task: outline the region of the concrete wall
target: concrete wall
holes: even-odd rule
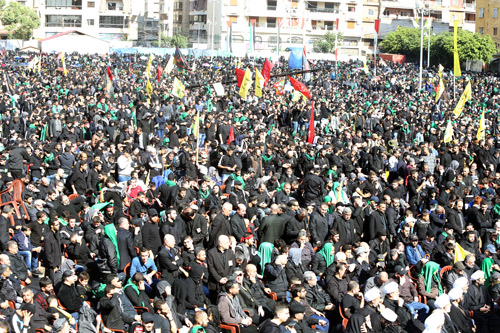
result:
[[[77,52],[85,54],[91,54],[95,53],[100,54],[107,54],[109,51],[109,43],[102,40],[85,35],[65,35],[60,37],[48,40],[43,42],[39,42],[41,51],[46,53],[53,52],[64,52],[68,53]]]

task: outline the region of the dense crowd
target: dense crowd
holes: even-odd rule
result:
[[[292,76],[306,85],[312,99],[297,94],[289,84],[273,86],[290,72],[284,58],[276,61],[262,98],[255,97],[253,86],[245,100],[239,96],[234,68],[262,68],[264,59],[212,58],[187,58],[188,69],[164,70],[170,56],[154,58],[147,74],[148,56],[125,55],[95,56],[72,54],[65,57],[66,74],[56,54],[42,54],[40,68],[29,66],[15,52],[6,52],[1,60],[3,81],[0,93],[0,185],[2,189],[0,212],[0,332],[176,332],[238,333],[389,332],[495,332],[500,323],[497,305],[500,294],[500,161],[498,77],[490,73],[466,73],[453,84],[453,76],[444,70],[445,91],[436,102],[438,71],[433,67],[425,69],[420,91],[417,67],[411,64],[380,64],[376,71],[357,62],[310,61],[311,73]],[[458,117],[452,113],[467,83],[471,82],[472,96]],[[172,95],[174,77],[187,87],[182,98]],[[476,139],[483,110],[485,137]],[[453,139],[444,141],[446,127],[453,128]],[[212,86],[220,81],[224,87],[223,95]]]

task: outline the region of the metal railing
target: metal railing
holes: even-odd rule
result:
[[[339,13],[339,9],[331,8],[309,8],[308,10],[313,13],[332,13],[337,14]]]

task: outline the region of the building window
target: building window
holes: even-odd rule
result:
[[[480,18],[484,18],[484,8],[479,8],[479,10],[478,17]]]
[[[317,7],[317,2],[307,2],[308,9],[316,9]],[[326,2],[325,5],[326,7]]]
[[[267,18],[267,28],[276,28],[276,18]]]
[[[183,3],[181,2],[175,2],[174,5],[174,10],[177,11],[182,11],[183,9]]]
[[[95,8],[95,2],[91,1],[93,2],[89,1],[87,4],[87,7],[90,8]]]
[[[374,10],[373,9],[369,9],[368,11],[368,15],[373,16],[374,14]]]
[[[59,7],[63,7],[65,8],[70,7],[74,9],[81,9],[82,7],[82,0],[47,0],[46,3],[46,8],[54,7],[58,8]]]
[[[348,6],[348,12],[355,12],[356,11],[356,7],[354,6]]]
[[[124,16],[100,16],[99,19],[99,27],[102,28],[127,28],[128,26],[128,20],[127,18],[126,20]]]
[[[482,36],[484,29],[483,27],[482,27],[479,28],[479,32]]]
[[[237,6],[238,4],[238,0],[230,0],[230,5],[233,6]]]
[[[267,5],[267,10],[276,10],[277,8],[277,0],[268,0]]]
[[[292,0],[291,4],[292,8],[298,8],[298,1],[294,1]]]
[[[182,15],[174,15],[174,22],[172,23],[178,24],[182,24]]]
[[[82,25],[82,16],[78,15],[46,15],[46,21],[45,26],[48,27],[81,27]]]
[[[87,25],[90,26],[94,26],[94,19],[88,19],[87,21]]]
[[[347,21],[347,29],[355,29],[355,21]]]
[[[229,21],[231,21],[233,23],[237,23],[237,16],[229,16]]]
[[[384,10],[383,15],[385,16],[389,16],[390,15],[390,11],[388,10]]]
[[[498,28],[493,28],[493,35],[495,35],[495,37],[498,33]]]
[[[498,8],[493,8],[493,18],[498,18]]]

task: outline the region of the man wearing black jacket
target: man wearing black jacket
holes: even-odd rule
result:
[[[129,231],[130,225],[128,218],[122,217],[118,220],[117,237],[118,250],[120,257],[120,261],[118,269],[119,272],[122,272],[127,264],[131,262],[133,258],[137,257],[137,253],[134,247],[134,242],[132,233]]]
[[[210,293],[215,296],[217,295],[233,273],[236,264],[234,252],[230,248],[230,242],[228,236],[224,235],[220,235],[218,238],[218,246],[209,250],[207,254],[207,266],[209,271],[208,290],[216,290],[216,293]]]
[[[46,269],[48,270],[48,275],[54,282],[54,273],[57,271],[61,264],[61,243],[59,234],[60,224],[57,218],[52,218],[49,222],[49,229],[44,235],[44,253]]]
[[[163,245],[158,253],[157,262],[158,260],[158,268],[161,273],[161,278],[172,284],[174,280],[179,277],[179,273],[182,272],[182,267],[184,262],[181,256],[176,248],[176,241],[174,236],[168,234],[164,236],[164,240]]]
[[[156,256],[162,245],[162,242],[160,236],[160,231],[158,225],[159,218],[158,217],[158,213],[155,208],[150,208],[148,211],[149,218],[150,216],[149,222],[145,223],[142,229],[142,238],[143,244],[148,246],[151,250],[155,256]]]
[[[13,148],[9,153],[9,158],[8,163],[11,174],[14,179],[19,179],[23,177],[23,161],[30,161],[30,156],[25,148],[22,147],[20,141],[18,141]]]
[[[127,331],[129,325],[136,321],[140,321],[140,316],[136,314],[135,318],[130,317],[125,314],[122,310],[116,292],[116,287],[110,284],[105,287],[105,296],[102,297],[99,302],[99,307],[101,312],[102,318],[104,324],[107,328],[119,330],[123,330]]]
[[[61,305],[65,307],[69,313],[78,313],[83,304],[83,298],[79,294],[76,287],[75,282],[77,281],[77,277],[72,270],[65,270],[62,276],[62,284],[57,295],[61,303]]]

